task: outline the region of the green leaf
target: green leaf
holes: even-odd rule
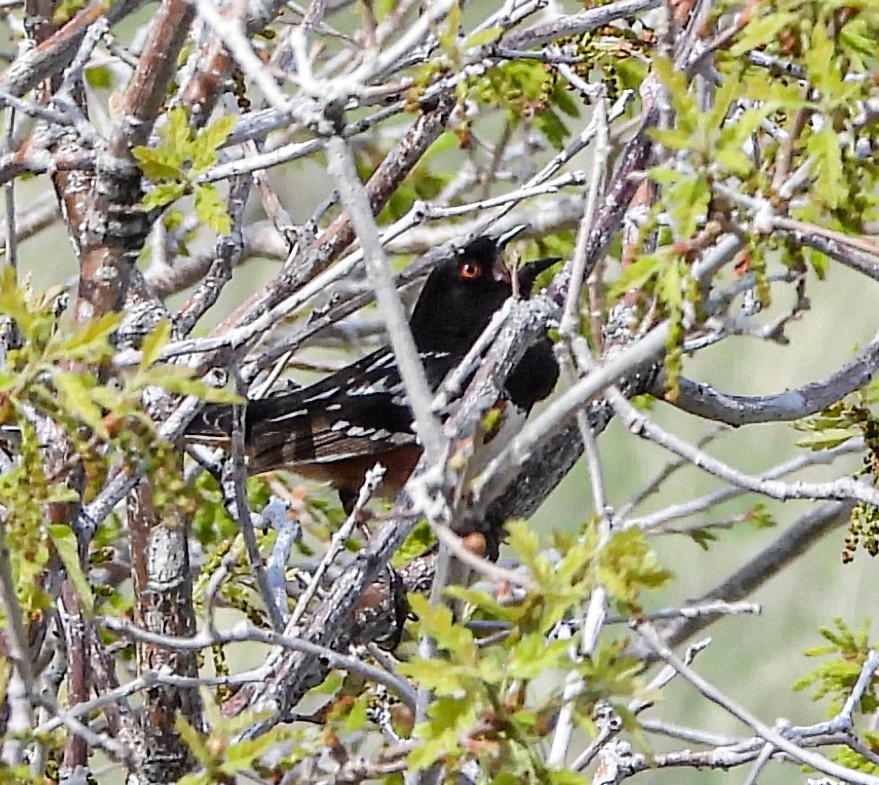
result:
[[[689,150],[693,148],[694,142],[692,131],[676,128],[670,129],[650,129],[649,134],[653,140],[671,150]]]
[[[676,183],[686,176],[677,170],[670,167],[663,167],[660,166],[649,169],[648,174],[653,181],[660,185],[668,185]]]
[[[397,6],[397,0],[373,0],[372,8],[375,20],[381,22],[395,10]]]
[[[107,430],[104,423],[102,410],[95,402],[92,396],[92,392],[95,386],[94,380],[91,376],[69,373],[58,373],[53,380],[63,407],[73,416],[93,429],[100,438],[108,438]]]
[[[67,576],[70,580],[83,606],[83,611],[87,618],[92,618],[94,609],[94,600],[90,585],[80,563],[76,537],[72,529],[65,524],[49,524],[48,533],[65,568]]]
[[[835,99],[842,99],[845,92],[842,75],[834,43],[823,24],[817,24],[813,27],[810,44],[804,54],[804,58],[809,80],[825,97]]]
[[[660,587],[672,577],[670,573],[660,566],[656,552],[650,548],[643,532],[637,529],[628,529],[614,534],[601,552],[597,579],[605,586],[609,595],[628,606],[635,606],[641,592],[645,589],[652,589]]]
[[[433,701],[427,709],[429,720],[416,726],[413,735],[422,742],[409,754],[407,760],[411,770],[422,770],[448,755],[460,754],[460,736],[475,723],[475,702],[469,696],[461,699],[441,698]]]
[[[562,150],[569,136],[569,132],[561,118],[553,109],[548,108],[534,116],[533,123],[534,127],[543,133],[547,140],[556,150]]]
[[[687,532],[691,539],[704,550],[708,552],[710,544],[718,540],[717,534],[707,529],[692,529]]]
[[[445,596],[469,605],[485,614],[490,618],[502,621],[513,621],[520,616],[520,608],[499,602],[493,594],[485,590],[469,588],[459,585],[450,585],[445,588],[443,592]]]
[[[796,110],[807,106],[809,102],[804,97],[797,87],[795,83],[790,84],[772,79],[767,79],[763,68],[756,73],[752,73],[745,76],[744,81],[744,93],[740,96],[755,102],[774,102],[785,109],[790,115],[788,122],[793,122]]]
[[[447,18],[443,24],[438,36],[438,42],[443,51],[454,61],[457,59],[458,51],[456,46],[457,42],[461,19],[461,10],[458,1],[452,3]]]
[[[658,280],[657,293],[664,304],[669,308],[676,311],[682,307],[684,298],[683,287],[683,282],[680,264],[673,262],[665,266]]]
[[[186,184],[175,182],[168,182],[166,183],[161,183],[143,197],[143,205],[145,210],[151,210],[163,208],[167,205],[172,203],[186,194],[187,188]]]
[[[552,104],[557,107],[565,114],[576,119],[580,114],[580,108],[570,92],[566,89],[561,82],[555,86],[552,95]]]
[[[677,223],[676,232],[679,237],[686,239],[692,237],[698,226],[707,216],[708,208],[711,198],[711,192],[706,179],[700,175],[694,175],[689,177],[685,177],[667,189],[667,201],[670,206],[670,213]]]
[[[726,148],[718,151],[717,156],[717,160],[720,165],[730,173],[742,178],[747,177],[753,168],[753,162],[741,149]]]
[[[826,276],[829,264],[828,258],[824,253],[808,247],[803,247],[802,250],[804,257],[812,268],[819,279],[823,281]]]
[[[367,710],[370,698],[367,694],[361,694],[355,700],[350,711],[346,717],[343,726],[346,733],[351,733],[364,730],[368,723],[368,719]]]
[[[463,43],[463,48],[473,48],[482,46],[497,41],[506,30],[502,27],[490,27],[483,30],[473,33],[466,37]]]
[[[141,346],[141,358],[139,366],[144,371],[148,369],[155,363],[156,363],[161,355],[162,350],[169,340],[171,333],[171,327],[170,320],[166,319],[161,319],[153,329],[144,339]]]
[[[91,388],[89,391],[93,403],[106,411],[112,411],[124,408],[130,404],[130,398],[126,396],[126,391],[113,386],[105,386],[99,385]]]
[[[418,625],[423,634],[429,635],[435,639],[438,647],[451,653],[456,660],[471,664],[476,661],[478,654],[472,633],[464,625],[454,623],[451,610],[443,605],[431,605],[427,599],[418,593],[409,595],[410,607],[418,618]]]
[[[161,137],[167,148],[178,156],[178,160],[184,161],[191,158],[193,141],[187,113],[182,107],[174,107],[167,114],[168,122],[161,132]]]
[[[807,146],[808,153],[812,156],[812,169],[817,178],[816,187],[812,192],[813,197],[821,201],[829,208],[833,209],[837,207],[845,200],[846,190],[844,183],[842,160],[839,138],[833,128],[828,126],[814,134],[808,139]]]
[[[197,173],[204,172],[216,164],[218,158],[217,151],[225,143],[235,126],[236,118],[231,114],[220,119],[199,133],[195,141],[192,162],[193,171]]]
[[[539,539],[537,533],[525,521],[513,521],[508,527],[510,548],[525,566],[532,572],[540,557]]]
[[[753,17],[739,36],[735,44],[730,47],[730,54],[734,57],[738,57],[750,51],[761,47],[775,40],[781,31],[795,23],[796,15],[790,12],[776,13]]]
[[[202,769],[193,773],[186,774],[177,781],[177,785],[213,785],[216,781],[215,777],[213,777],[209,769]]]
[[[718,88],[715,95],[713,105],[703,117],[703,127],[714,130],[720,129],[729,113],[730,108],[741,92],[741,87],[737,79],[725,79]]]
[[[198,761],[204,766],[209,767],[212,765],[214,756],[208,749],[206,743],[206,738],[195,728],[187,721],[183,713],[178,712],[175,717],[174,727],[177,732],[183,740],[189,750]]]
[[[143,385],[154,385],[162,387],[169,392],[184,395],[192,395],[209,402],[216,403],[242,403],[244,399],[232,391],[213,387],[200,380],[192,378],[193,369],[176,365],[156,365],[151,368],[149,372],[143,380]]]
[[[415,527],[395,554],[392,560],[392,566],[399,568],[408,563],[416,557],[424,553],[434,544],[435,540],[432,529],[426,521],[421,521]]]
[[[165,179],[176,179],[183,175],[178,158],[168,154],[167,150],[140,146],[132,148],[132,154],[139,164],[141,169],[150,180],[157,181]]]
[[[432,660],[413,659],[399,665],[400,673],[417,683],[420,688],[432,691],[438,696],[454,697],[460,698],[466,696],[473,680],[473,674],[464,673],[458,668]]]
[[[694,95],[689,91],[688,80],[686,74],[676,69],[673,61],[658,56],[654,60],[654,70],[667,88],[670,102],[677,116],[677,126],[682,134],[691,135],[698,129],[701,111]]]
[[[173,232],[183,223],[184,219],[183,213],[178,210],[167,210],[164,216],[164,223],[166,228],[169,232]],[[184,247],[181,249],[182,255],[187,256],[188,254]]]
[[[309,690],[307,696],[320,696],[333,695],[341,688],[344,681],[344,674],[339,671],[333,671],[319,684]]]
[[[195,187],[195,211],[199,220],[220,235],[230,235],[232,227],[231,219],[224,203],[221,199],[217,190],[212,184],[202,184]]]
[[[779,103],[773,101],[765,103],[758,108],[745,110],[737,117],[736,122],[728,125],[721,130],[720,138],[721,144],[739,147],[745,143],[756,132],[767,117],[779,108]]]
[[[414,772],[421,771],[431,766],[447,754],[456,750],[458,746],[458,734],[452,729],[447,729],[441,734],[425,741],[414,748],[407,758],[408,769]]]
[[[853,53],[857,53],[867,59],[874,58],[876,51],[876,43],[875,34],[870,30],[868,21],[861,16],[855,16],[852,20],[843,26],[839,36],[839,42]],[[858,67],[864,68],[867,64],[863,64]]]
[[[29,309],[22,290],[18,286],[15,271],[11,265],[5,264],[0,267],[0,312],[8,316],[15,321],[19,328],[28,336],[35,321],[35,317]]]
[[[98,89],[102,88],[107,89],[112,87],[114,83],[113,76],[113,71],[107,66],[93,66],[85,69],[84,73],[85,79],[88,85],[93,88]]]
[[[763,529],[776,527],[777,523],[764,503],[758,503],[746,512],[746,520],[757,529]]]
[[[111,356],[114,350],[110,338],[118,326],[121,320],[121,314],[112,312],[91,320],[82,325],[70,336],[62,336],[59,332],[47,348],[47,353],[69,360],[80,360],[92,363],[98,363]]]
[[[653,278],[658,275],[667,261],[664,254],[649,254],[641,257],[627,267],[623,269],[620,276],[609,288],[608,294],[611,299],[615,299],[632,290],[640,290]]]
[[[568,654],[570,643],[566,641],[547,642],[543,633],[531,633],[520,639],[511,650],[508,671],[510,676],[517,679],[531,680],[552,669],[563,666],[568,658]]]
[[[221,767],[224,774],[231,776],[245,769],[251,768],[255,762],[278,746],[278,739],[271,733],[261,735],[254,739],[238,740],[224,748],[225,758]]]
[[[587,776],[573,771],[569,769],[564,769],[549,772],[549,782],[553,785],[588,785],[592,780]]]
[[[46,496],[45,501],[49,503],[66,504],[80,502],[81,498],[80,494],[75,490],[62,483],[57,483],[50,486],[48,494]]]
[[[807,448],[815,451],[819,451],[836,447],[854,438],[857,434],[853,429],[841,428],[828,428],[809,434],[796,442],[796,446]]]

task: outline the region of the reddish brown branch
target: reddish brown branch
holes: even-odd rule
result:
[[[200,127],[205,124],[221,94],[220,86],[229,78],[234,62],[227,48],[219,36],[213,33],[201,47],[194,67],[192,76],[181,91],[182,103],[189,108],[193,124]],[[245,23],[247,34],[252,35],[261,31],[276,18],[286,5],[282,2],[273,1],[264,3],[252,3],[247,6],[248,13]]]
[[[195,624],[186,522],[176,517],[168,521],[162,520],[154,506],[152,485],[143,480],[129,497],[131,550],[135,595],[135,622],[143,629],[161,634],[188,637],[195,633]],[[202,728],[201,702],[197,689],[156,685],[146,691],[142,713],[143,753],[142,769],[148,782],[173,782],[192,768],[191,752],[174,728],[178,711],[196,728]],[[174,651],[144,643],[137,643],[138,674],[164,670],[183,676],[197,676],[196,653],[189,651]]]
[[[120,108],[121,116],[107,144],[107,148],[99,163],[93,203],[87,214],[81,260],[79,295],[75,316],[81,321],[120,308],[127,288],[133,263],[145,240],[150,223],[139,204],[142,196],[140,171],[131,156],[132,147],[146,143],[156,118],[165,99],[167,88],[174,74],[177,56],[185,41],[194,13],[193,6],[183,0],[165,0],[153,21],[147,41]]]
[[[67,668],[68,702],[71,706],[89,700],[90,684],[88,662],[88,627],[82,611],[81,602],[70,580],[65,578],[61,591],[61,598],[64,608],[63,613],[65,641],[67,652]],[[86,767],[88,760],[88,747],[84,738],[75,734],[69,734],[64,750],[63,761],[64,769],[72,773],[77,767]]]

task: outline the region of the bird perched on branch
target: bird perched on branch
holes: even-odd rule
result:
[[[421,450],[412,426],[412,414],[395,357],[390,347],[384,347],[310,386],[288,393],[247,402],[245,421],[245,445],[250,475],[287,468],[306,478],[328,481],[337,489],[344,507],[350,512],[368,469],[378,462],[386,467],[383,492],[397,494],[420,458]],[[459,364],[505,300],[516,290],[521,298],[529,296],[537,275],[558,259],[540,259],[511,272],[504,263],[503,249],[521,227],[498,238],[478,237],[436,266],[427,278],[410,318],[410,325],[431,389],[435,391],[448,373]],[[515,422],[514,414],[526,415],[536,402],[548,396],[557,382],[558,369],[549,339],[545,335],[527,350],[504,384],[504,418]],[[190,425],[187,433],[200,440],[229,437],[233,413],[229,405],[208,405]]]

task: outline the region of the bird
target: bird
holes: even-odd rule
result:
[[[247,402],[245,413],[245,450],[248,475],[287,469],[306,479],[328,481],[336,488],[345,511],[350,515],[367,471],[379,462],[386,470],[381,489],[384,494],[396,496],[417,463],[422,451],[413,428],[413,417],[393,351],[386,345],[311,385],[294,391]],[[523,227],[518,227],[497,237],[481,235],[463,245],[433,267],[419,295],[408,322],[431,390],[435,392],[448,373],[460,363],[496,312],[515,291],[522,297],[529,297],[537,276],[560,259],[539,259],[511,271],[504,263],[504,247]],[[549,396],[560,374],[549,337],[544,333],[526,352],[505,381],[503,396],[519,415],[526,416],[537,402]],[[232,406],[211,403],[188,426],[187,436],[203,441],[229,437],[232,426]]]

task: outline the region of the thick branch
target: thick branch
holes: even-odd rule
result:
[[[714,600],[734,602],[749,596],[791,562],[805,553],[828,532],[846,522],[853,505],[849,502],[835,502],[820,506],[804,514],[771,543],[720,584],[692,602],[699,603]],[[682,618],[662,626],[662,636],[669,646],[673,647],[695,635],[713,621],[716,617],[704,617]]]
[[[683,379],[679,380],[680,396],[673,402],[675,406],[694,415],[736,426],[755,423],[797,420],[820,411],[867,384],[879,366],[879,332],[854,358],[833,374],[820,382],[813,382],[796,389],[765,396],[746,396],[723,393],[704,383]],[[662,389],[662,380],[657,383],[657,391]]]

